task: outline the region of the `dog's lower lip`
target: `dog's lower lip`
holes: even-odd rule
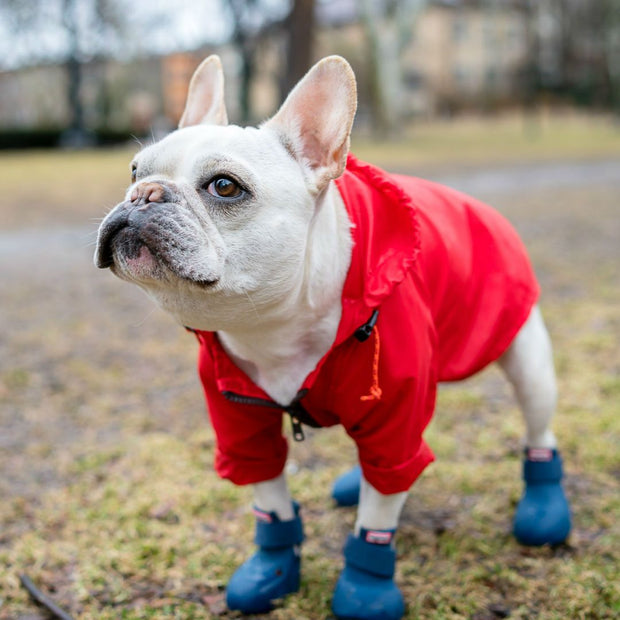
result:
[[[146,249],[151,256],[158,262],[160,259],[155,251],[151,248],[150,244],[145,241],[140,232],[130,225],[126,214],[122,214],[121,216],[113,220],[105,227],[100,235],[96,256],[96,266],[102,269],[118,267],[117,256],[118,249],[117,245],[117,241],[121,235],[126,234],[129,230],[132,233],[130,246],[125,240],[121,243],[122,253],[125,258],[129,259],[133,259],[140,255],[141,248]]]

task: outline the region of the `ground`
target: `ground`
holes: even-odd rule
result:
[[[252,536],[251,493],[218,480],[211,469],[214,444],[195,370],[196,343],[135,288],[92,266],[92,251],[97,222],[120,197],[128,181],[132,148],[105,152],[0,154],[3,183],[0,238],[0,471],[0,620],[46,618],[18,582],[24,573],[76,618],[116,619],[236,617],[223,609],[222,590],[234,567],[250,553]],[[532,549],[519,546],[510,535],[510,518],[520,495],[520,439],[523,428],[511,394],[496,368],[464,383],[443,387],[427,439],[438,457],[412,490],[398,535],[398,581],[408,602],[407,618],[490,620],[494,618],[617,618],[620,612],[619,456],[620,342],[620,134],[609,120],[560,119],[520,122],[464,123],[414,128],[411,138],[395,146],[356,140],[357,155],[394,170],[433,177],[492,203],[514,223],[526,242],[543,288],[541,303],[554,343],[561,397],[555,427],[565,459],[566,489],[574,511],[574,530],[566,546]],[[302,503],[307,535],[302,588],[267,618],[317,620],[329,617],[330,595],[341,565],[341,547],[354,521],[354,510],[335,510],[329,499],[329,483],[354,461],[354,449],[338,428],[308,433],[309,439],[293,447],[288,468],[294,496]]]

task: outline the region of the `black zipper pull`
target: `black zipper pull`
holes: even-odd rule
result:
[[[305,437],[302,425],[298,418],[291,414],[290,415],[291,420],[293,437],[296,442],[304,441]]]
[[[378,319],[379,314],[379,310],[375,309],[372,314],[368,321],[357,329],[354,334],[355,338],[360,342],[363,342],[369,338]]]

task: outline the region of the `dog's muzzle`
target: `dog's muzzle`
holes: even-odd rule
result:
[[[146,240],[142,238],[141,231],[151,216],[152,205],[169,202],[171,197],[168,189],[159,183],[149,182],[137,186],[132,193],[129,200],[118,205],[103,222],[99,230],[95,258],[95,265],[100,268],[108,268],[114,266],[114,241],[122,231],[129,228],[135,234],[125,235],[123,242],[124,252],[130,256],[139,253],[141,245],[147,245]]]

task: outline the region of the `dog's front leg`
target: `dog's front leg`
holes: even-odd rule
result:
[[[255,542],[259,550],[234,572],[227,588],[227,603],[229,608],[247,613],[265,613],[272,608],[273,601],[298,590],[300,582],[300,546],[303,540],[303,530],[298,505],[292,502],[285,477],[282,473],[277,478],[253,485],[255,505],[256,529]]]
[[[358,513],[355,528],[355,534],[359,537],[361,529],[368,530],[394,530],[397,528],[400,515],[407,496],[407,492],[398,493],[387,495],[382,494],[378,491],[362,477],[360,487],[360,495]]]
[[[378,618],[389,620],[397,620],[404,615],[404,601],[400,591],[394,582],[394,576],[396,556],[394,545],[394,537],[401,512],[407,496],[407,492],[383,495],[362,477],[361,481],[358,514],[354,534],[349,535],[344,551],[345,567],[336,586],[332,605],[335,615],[340,618],[352,618],[371,620]]]
[[[275,479],[253,485],[254,501],[255,507],[259,510],[268,513],[275,512],[278,517],[281,521],[288,521],[295,517],[293,505],[285,476],[283,473]]]

